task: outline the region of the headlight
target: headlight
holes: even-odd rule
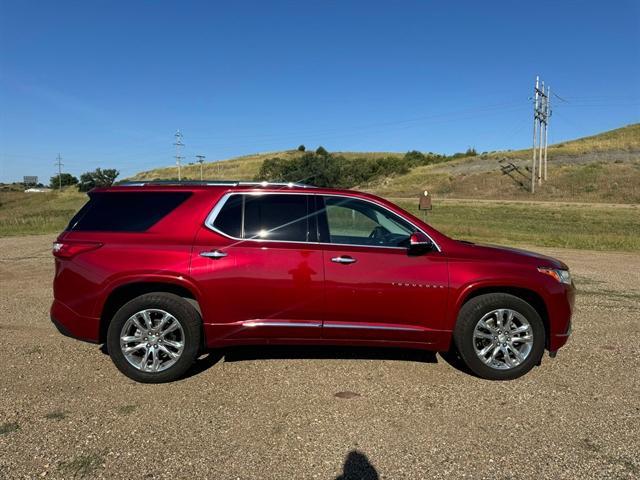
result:
[[[539,267],[538,270],[540,272],[550,276],[557,280],[558,282],[570,285],[572,283],[571,276],[569,270],[555,269],[543,267]]]

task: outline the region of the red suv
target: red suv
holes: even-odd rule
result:
[[[165,382],[181,377],[205,349],[252,344],[312,344],[389,346],[456,352],[472,372],[484,378],[505,380],[519,377],[539,363],[546,347],[552,356],[568,341],[575,290],[566,264],[552,258],[514,249],[478,245],[449,238],[392,203],[361,192],[308,187],[303,185],[236,182],[149,183],[127,184],[89,192],[90,200],[74,217],[52,247],[55,258],[54,300],[50,317],[62,333],[91,342],[105,343],[115,365],[127,376],[141,382]]]

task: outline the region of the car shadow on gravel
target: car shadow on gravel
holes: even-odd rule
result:
[[[426,350],[386,347],[298,345],[249,345],[223,348],[206,352],[199,356],[195,363],[182,378],[187,378],[196,376],[212,367],[221,361],[228,362],[235,362],[265,360],[321,360],[325,359],[340,360],[380,360],[438,364],[438,353]],[[439,356],[448,364],[455,369],[467,374],[475,376],[455,353],[440,353]],[[100,350],[103,354],[108,355],[107,345],[101,345]]]
[[[438,363],[438,357],[442,358],[449,366],[461,372],[472,376],[476,376],[464,363],[456,351],[438,353],[426,350],[386,347],[342,346],[297,346],[263,345],[261,346],[245,346],[226,349],[219,358],[223,357],[225,362],[231,362],[263,360],[299,359],[320,360],[324,359],[351,360],[385,360],[424,363]]]
[[[281,360],[285,359],[318,360],[326,359],[349,360],[381,360],[404,361],[424,363],[438,363],[435,353],[430,351],[394,348],[387,348],[344,346],[306,346],[263,345],[261,346],[245,346],[226,349],[224,353],[224,362],[232,362],[262,360]]]
[[[479,378],[473,371],[469,369],[460,356],[455,350],[452,350],[448,352],[440,352],[440,357],[450,366],[459,371],[468,375],[473,376]]]
[[[191,369],[187,372],[183,378],[187,378],[198,375],[220,362],[237,362],[263,360],[322,360],[326,359],[343,360],[386,360],[425,363],[437,363],[436,353],[430,351],[394,348],[387,348],[342,346],[262,345],[253,346],[239,346],[210,351],[199,357]]]

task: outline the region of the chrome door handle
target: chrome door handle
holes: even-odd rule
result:
[[[347,256],[338,256],[340,257],[335,257],[330,260],[333,262],[343,264],[351,264],[356,262],[357,260],[351,257]]]
[[[226,257],[229,254],[220,250],[215,250],[213,251],[204,251],[200,253],[200,256],[208,258],[218,259]]]

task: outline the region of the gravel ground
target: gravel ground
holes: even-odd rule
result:
[[[640,258],[639,254],[539,249],[563,259],[572,267],[579,291],[573,337],[555,360],[545,357],[541,366],[517,381],[498,383],[478,379],[452,367],[439,356],[417,352],[341,349],[238,349],[221,358],[212,356],[200,361],[189,378],[169,385],[138,385],[120,374],[99,347],[62,337],[49,322],[48,311],[51,299],[52,261],[49,251],[51,236],[0,238],[0,379],[0,478],[161,478],[282,479],[565,478],[640,478],[640,394],[639,355]]]

